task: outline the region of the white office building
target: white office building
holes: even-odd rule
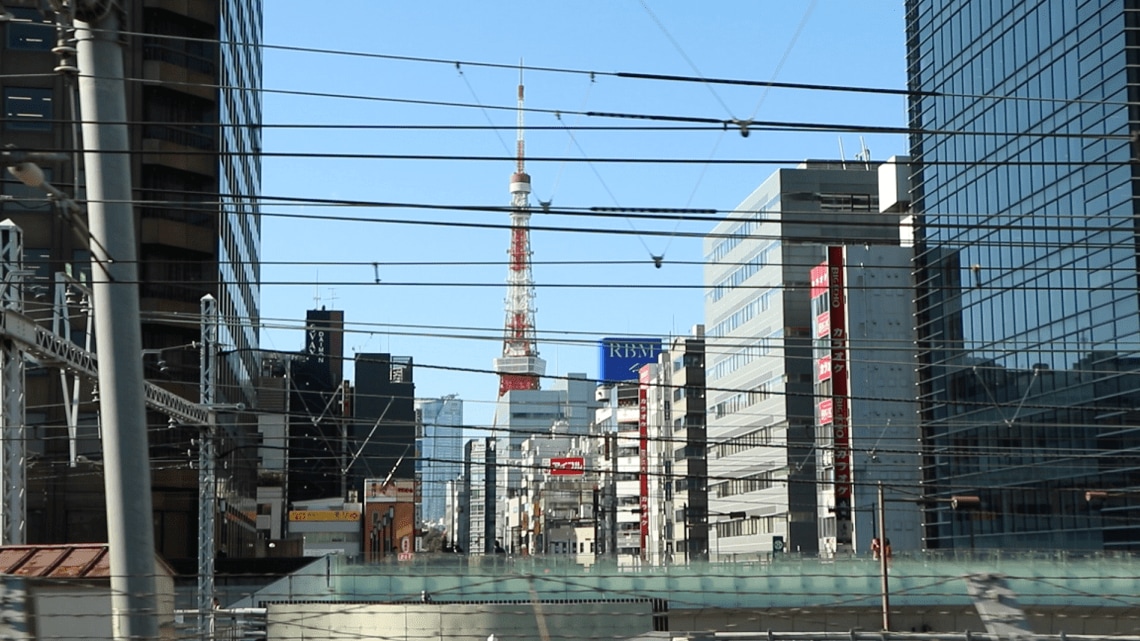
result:
[[[708,439],[710,556],[716,559],[753,557],[783,550],[811,555],[819,552],[815,381],[809,272],[826,258],[826,244],[899,244],[898,215],[878,213],[878,171],[862,163],[805,162],[797,167],[777,170],[706,237],[704,243]]]
[[[812,270],[811,298],[812,302],[816,398],[819,547],[822,555],[868,554],[873,538],[879,538],[877,484],[883,483],[886,537],[895,552],[922,548],[920,505],[916,502],[920,476],[919,428],[917,418],[912,269],[913,247],[858,245],[828,247],[826,260]]]

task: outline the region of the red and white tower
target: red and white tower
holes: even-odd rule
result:
[[[494,361],[495,370],[500,373],[499,397],[509,390],[537,390],[540,386],[540,378],[545,372],[546,361],[538,357],[534,325],[534,285],[531,272],[529,230],[531,181],[524,168],[524,119],[523,110],[524,92],[521,69],[518,90],[517,141],[517,168],[510,181],[510,192],[512,196],[511,221],[511,238],[509,250],[509,267],[507,285],[505,330],[502,356]]]

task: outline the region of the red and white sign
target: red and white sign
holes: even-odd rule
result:
[[[832,363],[830,355],[826,355],[817,360],[817,382],[823,382],[829,380],[832,375]]]
[[[816,317],[816,338],[824,338],[829,336],[831,332],[830,316],[830,312],[825,312]]]
[[[580,476],[584,474],[585,468],[585,461],[583,457],[556,457],[550,459],[550,473],[554,476]]]
[[[638,393],[639,411],[639,451],[640,465],[639,469],[640,491],[640,547],[642,560],[647,560],[649,527],[649,484],[648,437],[648,390],[651,377],[651,365],[644,365],[639,372],[639,389]]]
[[[828,292],[828,280],[826,263],[813,267],[810,272],[810,298],[814,299]]]
[[[824,399],[818,403],[818,407],[819,421],[820,425],[830,425],[833,421],[833,403],[832,399]]]

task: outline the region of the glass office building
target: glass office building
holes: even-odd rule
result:
[[[190,400],[199,399],[199,355],[190,344],[201,339],[197,319],[202,295],[216,297],[221,320],[218,342],[225,354],[219,374],[219,402],[257,407],[253,382],[258,371],[260,224],[261,46],[262,0],[197,0],[193,2],[122,0],[128,126],[135,209],[143,355],[146,378]],[[47,368],[30,369],[27,382],[29,439],[28,543],[50,543],[105,540],[102,482],[97,479],[101,445],[90,387],[84,387],[78,407],[79,430],[68,431],[57,373]],[[2,0],[0,14],[12,17],[0,23],[0,140],[29,150],[68,151],[76,148],[76,82],[66,71],[68,33],[57,34],[55,13],[39,0]],[[166,416],[149,413],[157,546],[166,558],[191,558],[197,554],[197,475],[186,452],[200,432],[195,426],[167,426]],[[68,272],[81,278],[89,271],[90,253],[40,192],[25,187],[6,176],[0,178],[0,217],[11,219],[25,231],[25,262],[36,271],[29,288],[29,304],[45,319],[55,273]],[[220,446],[219,468],[232,471],[222,490],[230,514],[218,524],[231,523],[223,543],[229,556],[253,555],[256,473],[254,420],[239,419]],[[71,161],[44,163],[48,180],[64,192],[82,197],[82,167]],[[84,344],[83,317],[73,327],[72,340]],[[85,470],[68,450],[74,440],[74,450],[95,468]]]
[[[447,483],[458,479],[462,473],[463,451],[463,400],[453,394],[437,398],[423,398],[415,400],[417,441],[416,474],[421,494],[420,520],[425,523],[445,525]]]
[[[1045,0],[1040,2],[908,0],[906,18],[912,154],[914,161],[921,397],[925,449],[924,472],[927,496],[978,495],[981,509],[973,513],[954,512],[948,502],[930,503],[925,530],[927,547],[1050,548],[1130,550],[1140,548],[1140,500],[1133,493],[1140,482],[1140,297],[1137,280],[1135,153],[1129,142],[1137,119],[1137,2],[1130,0]],[[1108,491],[1101,501],[1086,502],[1087,490]]]

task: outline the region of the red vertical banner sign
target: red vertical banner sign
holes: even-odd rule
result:
[[[828,279],[832,381],[833,402],[832,413],[832,426],[835,476],[834,480],[837,551],[850,551],[853,546],[854,525],[853,520],[853,489],[850,423],[848,355],[848,337],[846,317],[846,297],[844,277],[844,248],[834,246],[828,248]]]
[[[639,371],[639,386],[638,395],[639,417],[639,445],[640,517],[640,556],[643,561],[647,560],[649,528],[649,462],[648,439],[648,391],[650,379],[650,365],[645,365]]]

